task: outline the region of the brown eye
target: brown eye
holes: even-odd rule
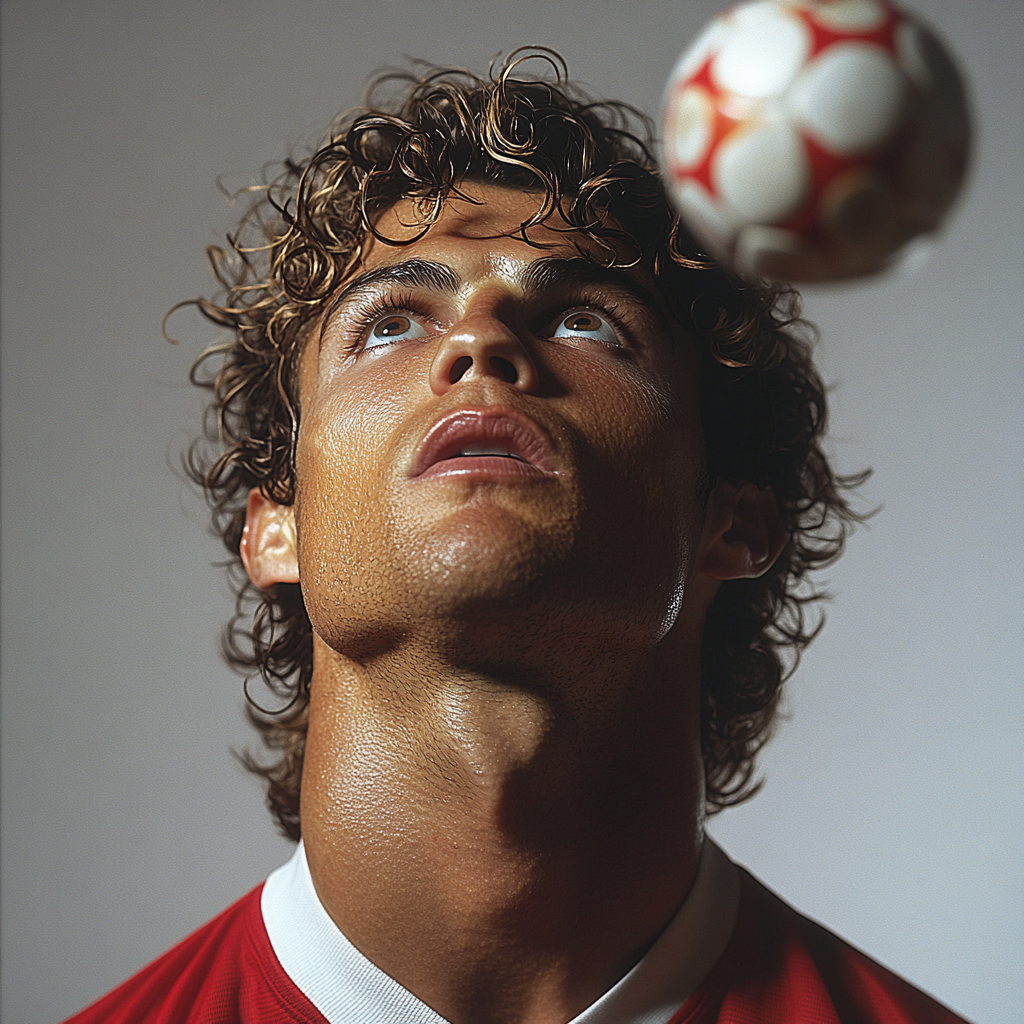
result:
[[[365,348],[370,349],[387,345],[393,342],[409,340],[425,337],[428,333],[421,324],[407,316],[399,314],[389,314],[382,317],[375,322],[367,337]]]
[[[606,318],[588,310],[575,310],[565,316],[554,332],[555,338],[579,338],[599,341],[606,345],[621,346],[622,342],[616,330]]]
[[[402,316],[393,316],[385,319],[378,323],[373,331],[374,338],[389,339],[399,336],[408,331],[411,325],[409,318]]]
[[[573,313],[563,322],[566,329],[572,333],[587,332],[594,332],[599,330],[601,325],[600,319],[594,315],[589,313]]]

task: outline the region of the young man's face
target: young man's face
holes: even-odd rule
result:
[[[530,235],[551,248],[534,248],[513,234],[535,210],[538,197],[478,184],[465,189],[482,205],[453,200],[423,239],[401,248],[373,242],[359,272],[308,339],[300,370],[301,426],[297,448],[296,522],[300,578],[312,623],[323,640],[340,653],[355,654],[425,621],[461,622],[460,644],[478,630],[493,651],[502,624],[511,628],[508,643],[527,643],[559,621],[573,631],[606,637],[610,644],[657,642],[673,626],[704,521],[700,495],[704,450],[698,410],[696,354],[691,343],[668,319],[649,273],[640,269],[607,272],[579,258],[573,243],[592,244],[553,220]],[[379,225],[388,237],[409,236],[412,207],[400,203]]]

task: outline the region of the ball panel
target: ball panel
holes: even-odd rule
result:
[[[875,149],[891,136],[903,116],[909,96],[909,82],[895,62],[880,47],[852,41],[832,46],[803,70],[786,98],[790,114],[801,127],[812,134],[822,145],[839,154],[857,154]]]
[[[736,131],[721,143],[713,159],[713,179],[719,193],[744,222],[769,224],[787,219],[801,206],[807,197],[810,175],[806,154],[798,134],[785,122],[761,123]]]
[[[669,91],[679,82],[683,81],[693,75],[719,47],[730,31],[729,22],[723,18],[718,18],[705,27],[688,49],[683,53],[672,72],[669,85]]]
[[[741,274],[755,277],[766,276],[782,261],[790,263],[811,253],[809,245],[793,232],[780,228],[761,225],[750,225],[740,231],[735,244],[734,263]]]
[[[964,85],[958,68],[940,42],[924,25],[909,25],[899,35],[899,58],[918,87],[932,105],[944,107],[948,122],[947,134],[966,146],[969,141],[969,118]]]
[[[928,93],[934,88],[935,84],[932,74],[924,55],[924,44],[922,27],[916,23],[906,22],[901,25],[896,34],[896,42],[897,56],[901,67],[916,87],[923,93]]]
[[[959,193],[964,175],[965,161],[960,150],[941,145],[937,150],[934,139],[919,131],[907,147],[899,168],[898,182],[906,216],[913,219],[919,231],[930,232],[937,228]]]
[[[898,217],[892,192],[880,174],[868,167],[858,166],[836,175],[831,179],[823,192],[820,215],[822,225],[831,236],[846,248],[861,251],[872,246],[872,239],[885,235],[888,228]]]
[[[724,39],[712,65],[712,73],[715,81],[721,88],[743,96],[757,98],[781,95],[790,85],[810,51],[811,37],[803,22],[791,16],[777,3],[765,1],[734,11],[732,29]]]
[[[822,201],[822,223],[826,233],[825,237],[838,276],[850,278],[877,273],[889,267],[894,252],[900,250],[920,229],[908,216],[905,206],[899,202],[887,177],[871,166],[859,166],[836,176],[829,184]]]
[[[702,186],[690,179],[685,179],[672,190],[672,195],[687,225],[697,240],[701,242],[710,254],[721,259],[727,259],[731,257],[737,226],[734,219],[721,203],[717,202]]]
[[[888,258],[884,269],[889,273],[904,273],[913,274],[917,272],[929,262],[935,251],[938,241],[935,234],[919,235],[897,250]]]
[[[785,281],[819,282],[835,280],[844,276],[843,269],[836,256],[818,241],[795,235],[798,241],[796,245],[791,245],[784,234],[774,234],[777,229],[754,226],[746,230],[751,234],[736,246],[743,245],[743,267],[741,272],[749,276],[765,277]]]
[[[666,120],[666,127],[672,141],[673,153],[677,170],[686,171],[696,167],[704,157],[711,139],[714,116],[713,106],[710,98],[701,88],[689,87],[677,96],[675,103]]]
[[[928,28],[919,25],[900,36],[900,55],[919,90],[910,126],[901,146],[896,171],[901,197],[909,217],[915,218],[922,231],[934,231],[956,199],[967,173],[970,145],[970,121],[965,92],[957,67]]]
[[[825,0],[822,2],[803,4],[815,21],[828,29],[841,32],[870,31],[881,26],[886,21],[887,13],[883,5],[874,0]]]

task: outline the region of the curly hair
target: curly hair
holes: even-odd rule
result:
[[[383,236],[379,217],[401,199],[412,199],[421,214],[415,238],[423,237],[464,182],[493,183],[537,194],[538,208],[516,235],[531,245],[530,230],[555,216],[577,235],[579,254],[611,266],[648,265],[671,310],[702,352],[700,390],[709,479],[771,486],[789,538],[782,554],[766,575],[723,583],[708,612],[703,640],[701,729],[709,813],[740,802],[756,792],[755,757],[772,732],[782,685],[823,620],[807,610],[824,596],[810,584],[808,574],[838,558],[850,527],[861,518],[843,495],[863,478],[837,477],[820,447],[826,423],[826,391],[813,365],[811,331],[799,318],[799,298],[791,288],[741,280],[699,250],[668,204],[654,158],[650,120],[626,104],[591,99],[568,81],[563,60],[551,50],[516,51],[486,76],[420,65],[417,73],[387,72],[371,86],[366,105],[338,118],[324,145],[306,159],[286,161],[278,176],[260,186],[227,248],[210,247],[207,254],[223,293],[193,301],[208,319],[231,330],[231,340],[204,351],[192,369],[192,381],[212,393],[203,435],[190,450],[186,466],[211,505],[215,530],[229,550],[237,604],[225,636],[225,657],[247,676],[248,714],[274,756],[269,764],[247,754],[244,761],[268,783],[268,805],[285,835],[298,839],[301,778],[313,661],[312,628],[297,584],[278,584],[257,592],[241,571],[239,552],[248,492],[255,487],[277,503],[292,504],[295,492],[294,448],[301,406],[295,375],[306,329],[359,264],[369,236],[391,246],[408,243]],[[249,695],[248,680],[257,673],[285,704],[280,710],[261,709]],[[523,62],[543,61],[541,74],[526,75]]]

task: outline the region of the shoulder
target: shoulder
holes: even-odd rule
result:
[[[722,957],[695,995],[669,1024],[910,1024],[964,1024],[962,1018],[820,925],[796,911],[747,872],[741,869],[741,896],[735,931]]]
[[[291,982],[274,955],[263,923],[260,901],[262,884],[104,997],[71,1018],[64,1024],[255,1024],[269,1019],[297,1024],[327,1024],[324,1018]]]

